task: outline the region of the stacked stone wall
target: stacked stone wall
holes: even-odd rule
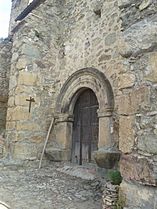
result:
[[[122,94],[119,90],[119,83],[118,79],[121,75],[122,70],[121,57],[118,53],[118,44],[120,33],[121,22],[120,19],[120,15],[118,7],[118,3],[116,0],[110,1],[94,1],[96,0],[88,1],[69,1],[71,0],[65,2],[63,11],[62,16],[62,24],[64,28],[62,39],[63,46],[62,47],[63,55],[60,60],[60,71],[59,76],[60,84],[61,88],[65,82],[72,74],[81,69],[86,68],[94,68],[102,72],[109,81],[112,87],[115,101],[117,100],[119,93]],[[116,123],[118,123],[118,117],[115,110],[114,118],[116,122],[114,127],[114,142],[118,141],[118,131],[116,128]],[[104,104],[104,108],[106,106],[109,104]],[[112,132],[111,130],[108,132]]]
[[[10,65],[11,55],[11,51],[12,43],[7,40],[3,40],[5,41],[0,42],[0,136],[0,157],[2,157],[3,150],[4,146],[4,138],[3,138],[5,133],[6,123],[7,105],[8,98],[9,80]]]
[[[103,207],[101,208],[106,209],[116,209],[114,208],[118,207],[118,202],[117,204],[118,198],[118,194],[119,186],[115,185],[113,185],[109,182],[107,182],[104,187],[104,190],[102,198],[103,202]]]
[[[9,146],[8,151],[14,159],[27,160],[35,160],[39,157],[50,122],[55,112],[56,99],[65,81],[75,72],[84,68],[94,68],[102,72],[110,82],[113,90],[115,107],[114,110],[114,117],[115,123],[110,132],[117,133],[113,136],[115,141],[119,140],[119,148],[122,152],[120,167],[123,178],[121,189],[126,199],[126,209],[136,208],[141,209],[145,208],[154,209],[156,205],[155,189],[157,176],[157,171],[156,167],[157,163],[156,151],[157,135],[157,126],[156,122],[157,116],[156,96],[157,86],[156,62],[157,52],[157,43],[156,39],[157,33],[157,17],[156,12],[157,8],[157,4],[155,0],[134,1],[108,0],[104,1],[88,0],[87,1],[79,0],[54,1],[47,0],[33,11],[23,20],[19,24],[14,31],[13,44],[9,90],[9,96],[7,116],[7,139]],[[25,100],[32,96],[36,102],[32,103],[31,112],[28,111],[29,103]],[[50,140],[58,147],[54,129],[53,135]],[[147,199],[147,203],[143,204],[143,195]],[[142,196],[140,192],[134,193],[137,188],[138,184],[138,191],[143,191]]]
[[[119,51],[123,59],[123,82],[127,81],[127,76],[131,76],[135,80],[134,85],[130,88],[122,87],[122,94],[119,98],[119,102],[117,104],[120,117],[119,141],[120,149],[123,153],[120,164],[121,170],[124,180],[121,187],[127,198],[126,208],[152,208],[152,209],[156,208],[156,195],[157,175],[156,164],[157,148],[156,121],[157,117],[156,86],[157,82],[156,77],[157,39],[156,41],[157,29],[157,18],[156,13],[157,9],[157,5],[156,1],[144,1],[119,1],[119,7],[121,11],[122,29],[121,37],[119,47]],[[128,82],[132,82],[130,78]]]
[[[14,31],[13,42],[12,59],[9,88],[9,96],[7,116],[7,140],[10,145],[7,152],[15,159],[28,160],[34,160],[39,157],[50,122],[53,115],[55,103],[55,91],[56,86],[59,81],[58,74],[59,69],[58,66],[58,58],[60,42],[60,5],[60,1],[47,1],[47,3],[41,5],[16,26],[16,30]],[[31,110],[29,113],[29,102],[25,100],[31,97],[33,97],[35,101],[31,106]]]
[[[4,131],[5,127],[6,117],[6,112],[8,96],[9,77],[10,68],[11,50],[12,43],[7,41],[2,41],[0,44],[0,132]]]
[[[119,37],[120,27],[120,23],[118,5],[116,0],[114,1],[78,1],[66,1],[63,15],[62,20],[65,30],[64,29],[65,36],[63,36],[63,47],[64,51],[63,64],[60,73],[60,77],[63,84],[70,75],[80,69],[87,67],[93,67],[103,72],[110,82],[114,90],[115,96],[117,93],[117,84],[114,79],[119,76],[119,72],[121,71],[121,62],[120,57],[117,52],[118,41]]]
[[[46,1],[37,8],[24,19],[19,24],[14,32],[13,45],[13,53],[10,79],[8,108],[7,119],[7,139],[9,144],[12,144],[9,153],[12,153],[12,156],[22,159],[36,159],[41,150],[43,143],[50,121],[53,116],[56,100],[61,88],[70,75],[78,70],[88,67],[93,67],[103,72],[113,86],[116,97],[117,93],[117,83],[115,79],[121,70],[121,66],[120,57],[117,52],[117,43],[119,35],[120,25],[118,7],[117,1],[103,2],[105,1],[68,1],[64,2],[54,1]],[[35,103],[32,103],[31,113],[28,112],[28,102],[26,101],[30,96],[35,99]]]

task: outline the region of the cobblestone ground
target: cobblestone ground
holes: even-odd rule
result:
[[[4,170],[0,171],[0,200],[10,206],[11,209],[101,209],[101,201],[99,189],[99,182],[96,180],[90,181],[68,175],[64,173],[58,171],[55,166],[51,166],[40,169],[35,169],[23,170],[25,169],[17,170]],[[0,203],[0,209],[3,208]]]

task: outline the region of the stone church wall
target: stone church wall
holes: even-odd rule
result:
[[[122,190],[126,195],[128,208],[143,208],[141,209],[150,208],[156,208],[157,203],[156,192],[157,172],[156,168],[157,164],[156,158],[157,154],[157,137],[156,133],[157,105],[156,97],[157,89],[157,68],[157,42],[156,38],[157,34],[157,2],[152,0],[153,1],[121,1],[119,5],[121,11],[122,29],[121,38],[119,46],[120,53],[123,58],[123,69],[125,73],[123,79],[124,84],[127,80],[127,76],[132,74],[135,78],[134,86],[130,89],[122,89],[122,94],[120,97],[119,109],[120,119],[119,127],[120,125],[119,143],[120,149],[123,153],[120,163],[121,172],[124,180],[121,186]]]
[[[9,77],[10,67],[11,53],[11,49],[12,43],[7,40],[2,40],[0,43],[0,158],[3,157],[4,149],[5,145],[4,134],[5,136],[6,122],[7,107],[8,95]]]
[[[114,89],[115,95],[117,94],[117,84],[115,81],[115,77],[117,77],[121,69],[120,66],[121,64],[120,57],[117,52],[118,41],[119,37],[120,27],[119,13],[117,1],[69,1],[66,1],[62,22],[65,29],[63,39],[63,47],[64,53],[63,62],[60,74],[61,80],[63,84],[69,76],[76,71],[83,68],[88,67],[93,67],[104,73],[109,80],[111,84]]]
[[[0,42],[0,133],[1,135],[3,131],[4,133],[6,122],[6,113],[7,109],[8,93],[9,79],[10,65],[11,53],[11,49],[12,43],[6,40]]]
[[[9,96],[7,116],[7,141],[9,145],[8,152],[14,159],[27,160],[35,160],[39,158],[50,122],[55,112],[56,99],[64,83],[72,74],[81,69],[93,67],[103,73],[109,81],[112,87],[114,96],[114,117],[115,123],[113,129],[115,141],[119,140],[119,148],[122,152],[122,156],[120,162],[120,168],[123,178],[121,189],[126,199],[126,208],[131,209],[136,208],[141,209],[145,208],[154,209],[156,206],[155,188],[156,184],[156,161],[157,126],[156,123],[157,116],[156,97],[157,77],[156,73],[157,25],[156,27],[157,17],[156,15],[157,5],[156,1],[127,1],[109,0],[103,1],[89,0],[85,1],[81,0],[68,0],[64,1],[52,0],[47,0],[34,10],[24,19],[19,23],[14,31],[9,90]],[[31,112],[28,111],[29,103],[25,100],[31,97],[36,101],[32,103]],[[57,143],[54,130],[50,139],[51,143]]]
[[[64,83],[71,74],[85,67],[93,67],[105,73],[105,75],[111,83],[114,89],[115,97],[118,94],[117,85],[115,78],[119,76],[121,69],[120,57],[117,52],[117,43],[120,27],[118,5],[116,1],[105,2],[101,1],[97,3],[97,1],[69,1],[65,2],[53,1],[54,2],[46,1],[19,23],[14,31],[13,42],[13,54],[10,78],[9,95],[7,118],[7,141],[12,144],[10,152],[14,158],[27,159],[36,159],[41,152],[41,148],[52,116],[53,116],[56,99]],[[29,103],[25,100],[31,96],[35,99],[35,103],[32,103],[31,113],[28,112]]]
[[[9,96],[7,116],[7,140],[10,145],[8,152],[10,155],[16,159],[30,160],[34,160],[38,158],[38,154],[41,153],[41,150],[50,121],[53,115],[55,100],[55,89],[58,82],[58,59],[60,40],[60,16],[59,18],[60,10],[60,1],[48,1],[47,4],[42,5],[32,12],[34,13],[27,16],[16,28],[18,29],[14,32],[13,41],[13,51],[9,89]],[[31,111],[29,114],[29,102],[26,101],[30,96],[34,98],[36,102],[32,103]]]
[[[64,8],[64,12],[62,18],[62,23],[64,27],[64,33],[62,37],[62,41],[63,45],[62,47],[63,55],[60,60],[60,69],[59,79],[62,86],[69,77],[70,76],[77,71],[84,68],[92,67],[98,70],[103,73],[109,81],[112,87],[114,94],[115,101],[119,93],[118,86],[118,78],[122,69],[121,66],[121,58],[117,52],[118,48],[118,42],[120,30],[121,23],[119,18],[120,14],[118,8],[118,3],[116,0],[114,1],[76,1],[69,0],[65,2]],[[116,142],[118,134],[116,133],[114,139]],[[115,121],[119,120],[118,119],[115,113]]]

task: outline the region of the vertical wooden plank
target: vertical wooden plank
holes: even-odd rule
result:
[[[82,148],[83,134],[83,129],[82,116],[80,119],[80,154],[79,165],[82,165]],[[80,112],[81,117],[82,115],[80,110]]]
[[[88,89],[83,92],[82,93],[77,100],[76,103],[74,110],[74,117],[73,138],[73,145],[72,147],[73,151],[71,152],[75,153],[72,155],[73,161],[76,161],[76,156],[80,165],[81,164],[85,161],[86,162],[91,162],[92,158],[91,160],[92,151],[97,150],[98,142],[98,120],[97,116],[98,102],[96,97],[92,90]]]

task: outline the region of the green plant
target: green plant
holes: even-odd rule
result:
[[[119,171],[117,170],[110,170],[108,173],[108,177],[112,184],[115,185],[120,185],[120,184],[122,181],[122,177]]]

